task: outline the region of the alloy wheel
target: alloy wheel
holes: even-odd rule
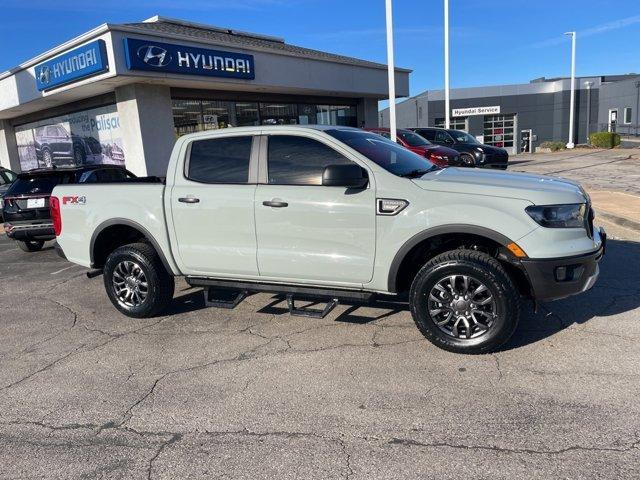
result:
[[[449,336],[459,339],[468,339],[480,337],[490,330],[497,316],[497,306],[494,297],[486,285],[474,277],[466,275],[449,275],[436,282],[429,293],[428,302],[429,315],[438,328]]]
[[[113,272],[112,281],[115,294],[119,302],[128,307],[136,307],[141,305],[146,299],[148,295],[148,282],[145,274],[139,264],[133,261],[125,260],[117,264]]]

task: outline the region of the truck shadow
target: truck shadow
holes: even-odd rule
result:
[[[562,300],[539,305],[538,313],[534,313],[532,302],[524,301],[519,325],[511,340],[500,350],[508,350],[539,342],[575,324],[584,324],[595,317],[610,317],[640,308],[640,243],[631,241],[609,240],[604,260],[600,263],[601,275],[595,287],[588,292]],[[406,297],[378,296],[374,302],[341,301],[341,306],[346,307],[333,321],[354,324],[366,324],[382,320],[403,312],[410,313]],[[203,293],[201,288],[186,288],[176,296],[167,314],[180,314],[205,308]],[[285,295],[276,294],[271,297],[269,302],[257,310],[261,314],[284,315],[288,313]],[[301,299],[298,303],[300,307],[321,309],[324,305],[323,301]]]

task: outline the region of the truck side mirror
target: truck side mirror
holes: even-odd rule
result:
[[[329,165],[325,167],[322,177],[322,186],[331,186],[351,188],[363,188],[368,184],[368,179],[362,168],[358,165],[354,164],[341,164],[337,165]]]

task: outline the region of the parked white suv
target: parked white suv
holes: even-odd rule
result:
[[[376,294],[408,294],[412,315],[420,331],[437,346],[456,352],[479,353],[495,350],[512,335],[518,322],[521,296],[545,301],[583,292],[595,284],[606,238],[604,231],[595,229],[589,198],[578,184],[562,179],[517,173],[439,167],[378,135],[353,128],[330,126],[256,126],[203,132],[180,137],[174,145],[165,183],[56,186],[51,203],[59,247],[68,260],[104,273],[106,292],[116,308],[132,318],[158,315],[172,300],[175,276],[184,276],[191,285],[247,291],[287,292],[293,313],[310,313],[293,308],[295,296],[315,296],[330,299],[366,299]]]

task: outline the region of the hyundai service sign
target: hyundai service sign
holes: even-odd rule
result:
[[[37,65],[35,69],[36,84],[39,91],[48,90],[66,84],[100,73],[107,71],[109,70],[105,44],[104,40],[97,40],[67,52],[64,54]]]
[[[127,66],[130,70],[139,70],[183,74],[245,79],[251,80],[255,78],[254,67],[254,59],[252,55],[157,42],[150,40],[145,40],[125,38],[124,42]]]

